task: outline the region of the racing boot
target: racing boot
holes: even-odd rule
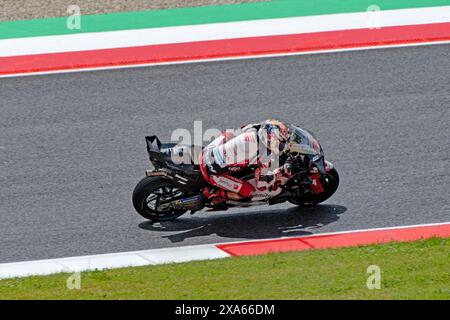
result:
[[[209,211],[222,210],[226,210],[225,201],[230,200],[239,201],[245,199],[245,197],[243,197],[237,193],[229,191],[219,188],[214,188],[206,187],[203,192],[203,196],[210,202],[213,207],[212,210],[207,210]]]
[[[227,206],[226,208],[225,203],[227,200],[226,190],[215,188],[213,188],[206,186],[203,192],[203,196],[209,201],[212,206],[212,208],[206,211],[209,211],[227,210]]]

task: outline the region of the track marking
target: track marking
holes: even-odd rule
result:
[[[403,44],[382,45],[376,46],[369,46],[353,48],[346,48],[300,52],[293,52],[269,54],[259,54],[242,56],[215,58],[211,58],[187,60],[166,62],[162,62],[124,65],[99,67],[72,69],[46,71],[9,74],[0,75],[0,78],[10,78],[31,76],[40,75],[68,74],[71,73],[86,72],[101,71],[114,70],[149,67],[154,66],[159,66],[174,65],[199,63],[228,61],[257,59],[283,57],[321,54],[347,52],[382,49],[412,47],[450,44],[450,40],[445,41],[439,41],[423,42]]]
[[[231,39],[276,36],[362,29],[377,29],[393,27],[404,27],[412,25],[429,25],[450,22],[450,6],[393,10],[382,10],[378,12],[377,21],[371,22],[372,12],[366,12],[348,13],[272,19],[252,20],[247,21],[218,23],[157,28],[127,30],[61,35],[43,36],[24,38],[17,38],[0,40],[0,57],[84,51],[169,44]]]
[[[327,249],[358,246],[374,244],[379,244],[391,242],[405,242],[412,241],[434,237],[450,237],[450,223],[444,223],[442,224],[414,225],[412,226],[385,228],[379,228],[364,230],[356,230],[348,232],[340,232],[317,234],[298,237],[288,237],[277,239],[269,239],[237,243],[229,243],[218,245],[218,247],[233,256],[257,255],[277,252],[300,251],[314,249]]]
[[[350,246],[355,245],[355,240],[363,234],[370,234],[372,243],[377,243],[375,235],[381,235],[379,239],[386,243],[391,238],[408,236],[405,242],[432,236],[450,237],[450,222],[444,223],[420,224],[416,225],[356,230],[325,233],[296,237],[285,237],[274,239],[257,240],[190,246],[168,248],[84,256],[42,260],[7,263],[0,264],[0,279],[5,278],[23,277],[35,275],[46,275],[64,272],[68,273],[138,266],[185,262],[197,260],[204,260],[217,259],[239,255],[258,254],[277,251],[286,251]],[[334,243],[335,239],[347,239],[340,244]]]

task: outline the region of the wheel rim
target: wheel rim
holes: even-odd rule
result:
[[[147,218],[157,221],[170,221],[186,212],[186,210],[180,209],[175,209],[167,208],[161,211],[160,205],[183,197],[184,193],[182,189],[171,186],[162,186],[152,191],[144,200],[143,206],[146,212]]]
[[[163,204],[177,199],[181,197],[185,193],[181,189],[170,186],[164,186],[158,188],[154,190],[149,194],[145,200],[145,204],[148,209],[155,213],[162,214],[166,213],[170,213],[174,211],[173,209],[168,209],[162,210],[158,207]]]

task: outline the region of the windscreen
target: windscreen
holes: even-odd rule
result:
[[[289,125],[289,138],[288,143],[290,148],[302,154],[315,155],[321,154],[322,150],[320,145],[318,141],[311,133],[304,129],[295,126]]]

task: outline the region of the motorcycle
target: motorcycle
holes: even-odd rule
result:
[[[149,158],[154,168],[146,171],[146,175],[136,186],[133,192],[132,201],[135,209],[141,216],[154,222],[173,221],[188,211],[192,214],[206,207],[214,211],[227,209],[233,207],[246,207],[264,204],[272,205],[282,203],[287,201],[298,206],[314,206],[330,198],[338,188],[339,182],[339,175],[331,162],[325,160],[323,151],[317,139],[308,131],[295,126],[290,126],[290,136],[287,142],[291,144],[289,154],[281,153],[280,160],[291,164],[293,175],[269,193],[260,197],[257,193],[249,200],[228,200],[219,207],[213,205],[203,195],[203,189],[210,185],[203,177],[198,164],[199,152],[194,146],[182,146],[172,143],[164,144],[155,136],[145,136]],[[255,179],[255,167],[250,166],[242,170],[231,173],[236,177],[250,182]]]

